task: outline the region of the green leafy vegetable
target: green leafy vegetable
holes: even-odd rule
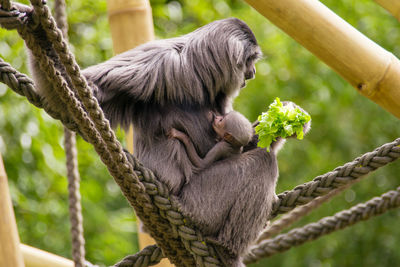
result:
[[[265,148],[269,151],[270,144],[274,141],[279,137],[285,138],[291,136],[296,135],[299,140],[303,139],[303,126],[312,119],[307,113],[302,111],[297,107],[290,105],[285,105],[284,107],[279,98],[277,97],[273,103],[269,106],[269,110],[267,112],[263,112],[258,118],[259,124],[256,126],[255,130],[259,137],[258,146],[259,147]]]

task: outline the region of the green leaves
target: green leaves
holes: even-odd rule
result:
[[[269,151],[269,147],[274,140],[275,142],[278,137],[286,138],[295,135],[299,140],[303,139],[303,126],[312,119],[310,116],[298,108],[290,104],[286,105],[283,105],[278,97],[277,97],[273,103],[269,106],[269,110],[267,112],[263,112],[258,118],[259,123],[255,129],[256,133],[259,137],[258,147],[267,148],[267,151]]]

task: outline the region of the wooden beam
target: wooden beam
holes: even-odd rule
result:
[[[395,56],[378,45],[358,31],[317,0],[244,0],[277,26],[323,61],[350,83],[360,93],[378,104],[400,119],[400,62]]]
[[[18,234],[17,227],[13,210],[11,198],[9,192],[7,177],[3,163],[1,155],[0,156],[0,266],[24,267],[24,264],[21,252],[19,248],[20,241]]]
[[[400,0],[373,0],[380,5],[390,13],[399,21],[400,21]]]
[[[153,22],[150,4],[148,0],[107,0],[109,21],[113,43],[114,54],[118,54],[121,53],[146,42],[154,40],[154,31]],[[147,246],[156,243],[148,234],[143,232],[138,220],[138,228],[139,244],[141,249]],[[131,126],[130,129],[126,135],[126,141],[129,152],[133,153],[133,131]],[[156,266],[163,267],[173,266],[167,259],[164,259]]]
[[[20,247],[26,267],[74,267],[73,261],[56,255],[27,245],[21,244]],[[12,265],[0,265],[1,266],[14,266]]]

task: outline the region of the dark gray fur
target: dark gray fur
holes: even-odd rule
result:
[[[199,173],[194,173],[192,164],[186,154],[185,149],[179,141],[167,137],[167,133],[172,128],[182,131],[190,137],[199,155],[203,157],[216,144],[216,136],[208,119],[208,114],[212,112],[224,114],[232,110],[231,100],[245,84],[245,80],[254,77],[255,72],[254,63],[259,58],[261,53],[254,35],[245,23],[237,19],[231,18],[213,22],[189,34],[176,38],[151,42],[116,56],[105,62],[88,68],[82,72],[88,81],[96,86],[94,93],[112,126],[119,124],[126,127],[132,122],[134,129],[134,136],[135,155],[165,183],[180,202],[182,211],[204,234],[211,242],[215,242],[227,266],[242,266],[240,256],[257,236],[265,224],[275,197],[275,186],[278,175],[276,156],[277,149],[272,148],[270,152],[256,147],[256,137],[244,148],[244,152],[214,163],[208,168]],[[42,94],[50,104],[62,111],[66,112],[60,101],[54,96],[54,92],[35,62],[34,58],[30,56],[32,72]],[[43,31],[39,27],[34,34],[41,39],[42,47],[54,60],[61,73],[65,73]]]

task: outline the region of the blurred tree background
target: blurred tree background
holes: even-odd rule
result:
[[[187,33],[198,27],[214,20],[229,17],[239,17],[253,29],[265,56],[257,65],[257,75],[240,94],[235,102],[235,108],[253,121],[278,96],[283,100],[292,100],[308,111],[313,118],[313,129],[303,141],[289,140],[279,156],[280,178],[276,192],[282,192],[335,168],[384,143],[392,141],[400,135],[399,120],[369,100],[361,96],[345,81],[323,63],[241,0],[183,0],[177,1],[155,0],[151,2],[157,38],[167,38]],[[63,256],[71,258],[68,215],[62,127],[42,111],[35,108],[2,84],[0,88],[0,151],[4,158],[20,234],[22,242]],[[86,242],[87,259],[92,263],[111,265],[126,255],[134,253],[138,250],[135,219],[133,212],[90,145],[78,138],[79,164],[82,180],[81,188]],[[395,266],[400,264],[400,230],[398,226],[400,210],[396,210],[379,217],[272,257],[251,266]],[[71,46],[80,65],[84,67],[106,60],[112,56],[112,47],[106,13],[106,1],[90,0],[86,1],[68,0],[67,5]],[[399,22],[371,0],[322,0],[324,4],[367,36],[400,58],[400,33]],[[297,226],[314,221],[400,186],[400,164],[396,162],[376,172],[295,225]],[[22,72],[27,72],[26,59],[23,43],[16,33],[0,29],[0,56]],[[118,131],[119,138],[123,141],[123,133]]]

